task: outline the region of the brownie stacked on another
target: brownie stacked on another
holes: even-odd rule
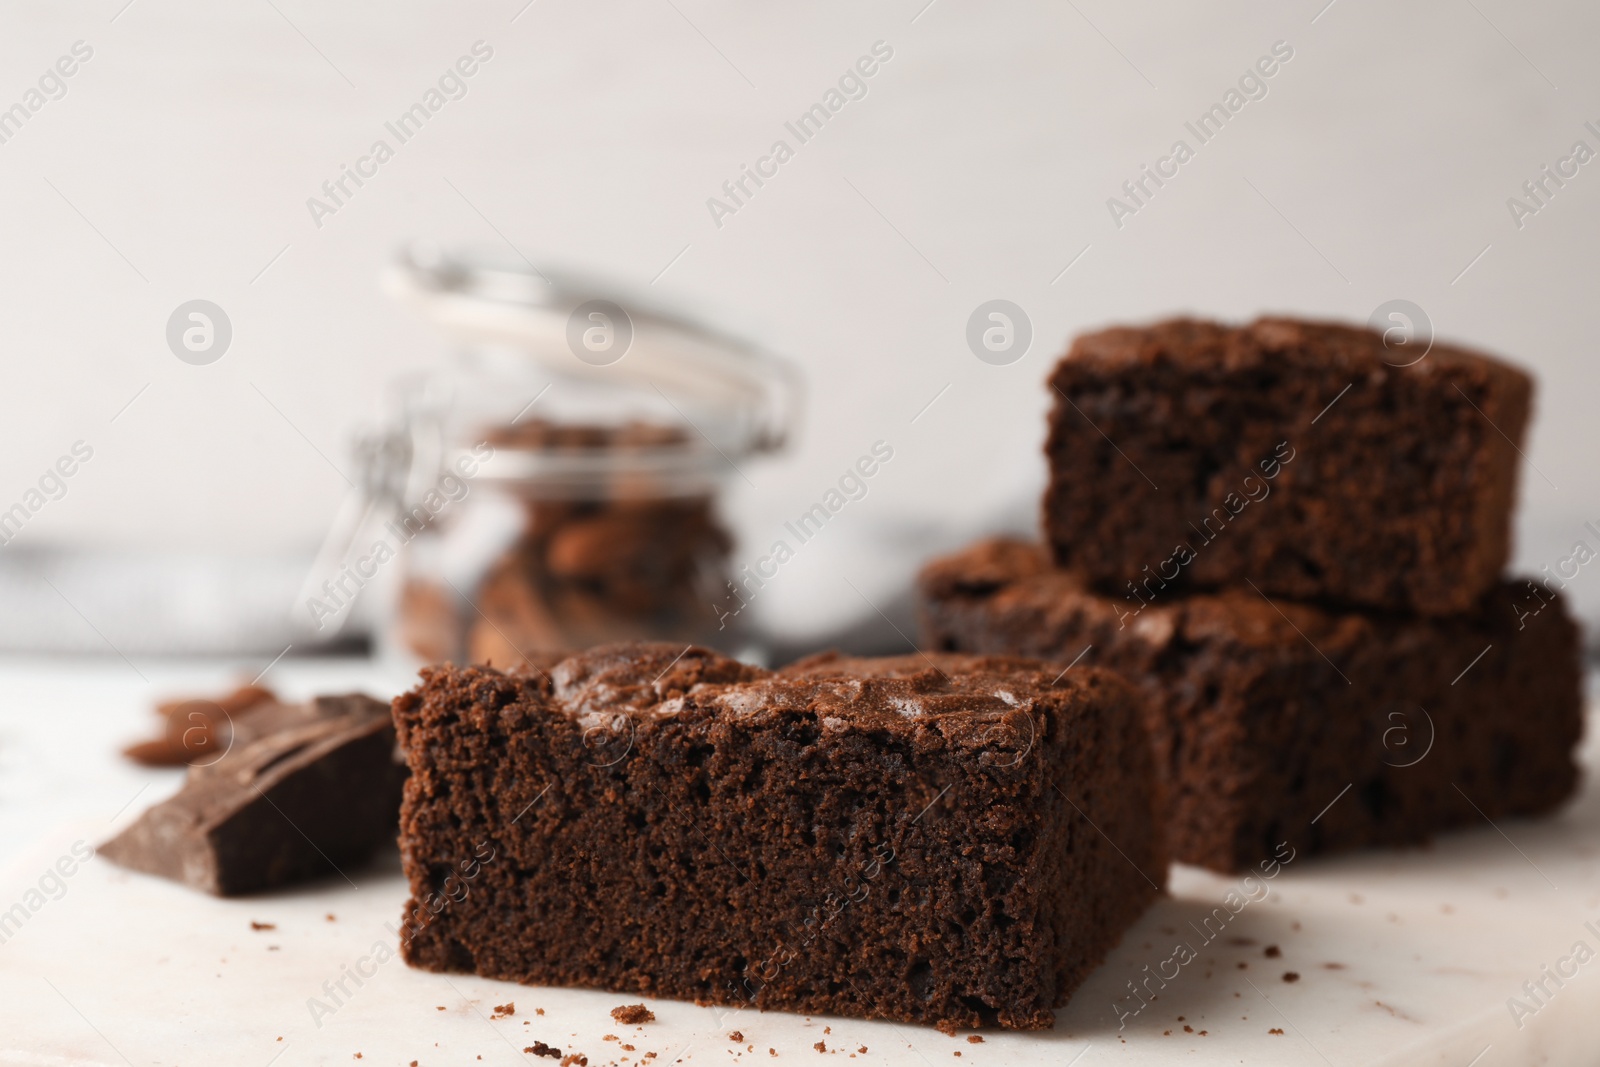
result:
[[[417,689],[396,699],[393,709],[410,768],[402,815],[401,850],[412,893],[401,944],[411,964],[533,983],[582,986],[730,1004],[953,1026],[1049,1027],[1052,1015],[1160,890],[1166,861],[1156,820],[1159,802],[1134,690],[1112,673],[1086,670],[1056,682],[1057,668],[1009,657],[944,656],[867,660],[815,657],[776,674],[700,649],[658,643],[597,647],[538,674],[506,674],[484,667],[429,667]]]
[[[1050,377],[1055,402],[1046,450],[1052,472],[1044,503],[1045,536],[1057,562],[1137,606],[1139,598],[1253,582],[1265,594],[1437,615],[1472,611],[1506,565],[1521,440],[1529,418],[1532,383],[1525,373],[1492,358],[1436,344],[1422,359],[1386,348],[1383,336],[1370,330],[1266,317],[1242,329],[1180,319],[1141,329],[1116,328],[1079,337]]]
[[[1284,843],[1311,852],[1423,840],[1437,830],[1484,816],[1546,812],[1573,792],[1577,773],[1571,753],[1581,732],[1580,637],[1559,596],[1541,586],[1504,580],[1520,449],[1533,387],[1525,373],[1491,358],[1441,345],[1390,349],[1375,331],[1267,317],[1242,328],[1183,319],[1080,336],[1051,374],[1055,403],[1046,448],[1051,474],[1043,505],[1044,546],[992,541],[927,566],[919,580],[925,631],[935,649],[1025,655],[1118,668],[1145,691],[1158,770],[1170,792],[1169,839],[1176,857],[1227,872],[1250,866]]]
[[[1582,729],[1578,630],[1558,598],[1527,618],[1527,588],[1499,583],[1469,615],[1438,618],[1342,610],[1282,601],[1274,606],[1248,588],[1170,598],[1131,616],[1120,599],[1093,592],[1074,574],[1053,568],[1040,545],[997,539],[928,565],[919,578],[925,629],[932,648],[1024,654],[1066,663],[1078,658],[1118,670],[1145,690],[1149,728],[1170,799],[1168,830],[1176,859],[1222,871],[1246,869],[1285,841],[1305,853],[1424,841],[1438,830],[1504,816],[1546,813],[1572,794],[1578,777],[1572,752]]]

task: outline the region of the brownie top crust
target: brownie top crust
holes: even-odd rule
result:
[[[1532,391],[1531,378],[1517,367],[1489,355],[1434,342],[1424,358],[1414,357],[1406,349],[1385,347],[1384,335],[1375,330],[1335,323],[1314,322],[1268,316],[1242,327],[1186,318],[1174,318],[1143,327],[1120,326],[1077,336],[1065,358],[1087,365],[1102,365],[1108,370],[1165,363],[1188,369],[1213,369],[1236,372],[1267,366],[1337,367],[1354,375],[1392,371],[1424,377],[1439,373],[1466,374],[1513,385],[1520,391]]]
[[[704,648],[663,643],[626,643],[602,646],[570,656],[543,673],[504,673],[489,666],[423,668],[424,689],[437,682],[470,689],[486,687],[504,694],[500,699],[484,691],[490,705],[536,707],[586,725],[599,725],[621,714],[640,721],[672,718],[688,713],[750,718],[780,710],[803,709],[842,726],[881,728],[922,725],[990,724],[1038,701],[1068,709],[1095,697],[1097,690],[1122,684],[1112,675],[1087,669],[1057,681],[1058,670],[1025,658],[948,653],[865,659],[822,653],[774,672],[744,664]],[[402,746],[429,706],[409,693],[394,705]]]
[[[1228,647],[1256,652],[1288,647],[1299,651],[1309,643],[1331,656],[1356,648],[1409,619],[1404,615],[1297,603],[1283,598],[1270,599],[1246,587],[1163,597],[1151,602],[1099,594],[1074,572],[1054,567],[1043,545],[1010,538],[992,538],[925,565],[917,582],[925,602],[985,601],[994,612],[1016,618],[1028,617],[1047,630],[1070,618],[1073,632],[1103,635],[1108,641],[1113,633],[1158,649],[1174,643],[1216,642]],[[1515,620],[1514,603],[1527,597],[1515,582],[1503,581],[1490,590],[1473,613],[1456,620],[1434,620],[1437,625],[1472,626],[1489,614],[1500,624]]]

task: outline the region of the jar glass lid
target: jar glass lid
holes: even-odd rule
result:
[[[540,370],[581,390],[640,394],[656,406],[663,403],[728,460],[781,448],[792,427],[800,393],[791,365],[749,344],[726,336],[632,296],[618,287],[538,266],[507,250],[447,249],[419,243],[402,250],[384,277],[386,291],[407,303],[481,359]]]

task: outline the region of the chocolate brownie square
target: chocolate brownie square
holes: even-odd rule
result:
[[[1165,868],[1148,745],[1138,727],[1135,690],[1110,672],[1048,670],[1036,662],[996,657],[943,656],[867,661],[820,657],[775,674],[692,646],[622,643],[574,655],[544,674],[508,674],[486,667],[432,667],[393,707],[411,772],[403,803],[401,848],[412,893],[401,940],[412,965],[534,983],[939,1025],[1041,1029],[1159,891]]]
[[[1168,835],[1175,859],[1227,872],[1252,866],[1285,840],[1302,853],[1419,842],[1450,826],[1550,811],[1573,793],[1578,777],[1573,756],[1582,716],[1579,632],[1558,595],[1526,582],[1497,584],[1466,616],[1435,618],[1327,608],[1269,599],[1247,588],[1169,598],[1138,608],[1088,589],[1078,577],[1053,567],[1041,546],[996,539],[927,565],[918,580],[928,648],[1023,655],[1114,668],[1144,690],[1159,774],[1169,787]]]
[[[1051,377],[1054,400],[1046,449],[1051,474],[1043,508],[1045,535],[1057,563],[1081,573],[1100,589],[1130,599],[1252,582],[1268,595],[1442,615],[1470,611],[1496,581],[1507,560],[1518,463],[1533,388],[1527,374],[1489,357],[1436,344],[1419,359],[1411,346],[1390,350],[1376,331],[1266,317],[1242,329],[1180,318],[1145,328],[1115,328],[1078,337]]]

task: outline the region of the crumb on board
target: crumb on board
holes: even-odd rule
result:
[[[496,1020],[508,1017],[515,1014],[515,1005],[513,1001],[509,1001],[504,1004],[492,1006],[491,1018]]]
[[[1271,1035],[1283,1036],[1284,1032],[1283,1028],[1269,1028],[1268,1033]]]
[[[813,1045],[814,1049],[820,1053],[826,1053],[827,1049],[824,1041],[820,1040]]]
[[[967,1039],[968,1043],[975,1044],[984,1043],[984,1038],[980,1035],[974,1034],[968,1036]]]
[[[523,1049],[524,1053],[547,1058],[560,1058],[562,1054],[560,1049],[551,1046],[542,1041],[536,1041],[533,1045]]]
[[[1282,954],[1281,949],[1275,944],[1267,946],[1264,950],[1264,955],[1268,958],[1279,958]]]
[[[251,929],[255,931],[276,930],[276,924],[269,922],[259,922],[252,920],[250,923]]]
[[[611,1017],[617,1022],[626,1025],[642,1025],[656,1020],[655,1013],[642,1004],[622,1005],[613,1008],[610,1012]]]
[[[587,1057],[581,1054],[573,1053],[565,1056],[561,1061],[561,1067],[587,1067],[588,1063]]]
[[[1297,972],[1291,971],[1283,973],[1282,980],[1287,983],[1293,983],[1299,981],[1300,976]]]
[[[744,1042],[744,1036],[742,1031],[735,1030],[729,1033],[728,1040],[733,1043],[738,1044]]]

